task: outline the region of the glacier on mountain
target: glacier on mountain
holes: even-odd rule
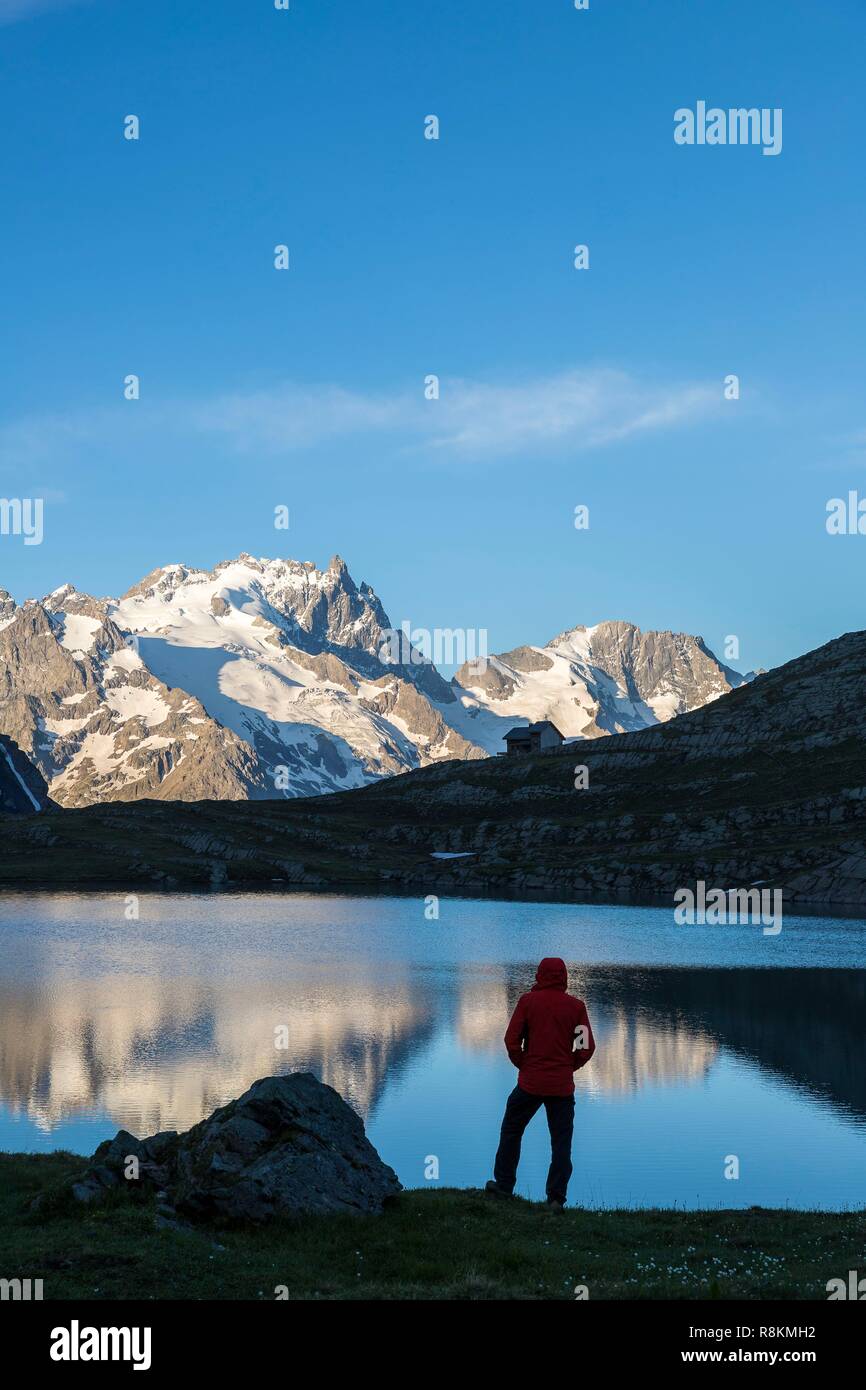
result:
[[[18,605],[0,589],[0,728],[29,756],[47,782],[53,799],[67,806],[130,799],[260,799],[340,791],[441,760],[481,758],[503,751],[502,736],[513,724],[550,718],[567,738],[594,738],[663,721],[715,698],[746,679],[718,661],[699,638],[611,622],[572,629],[540,647],[526,646],[461,667],[449,682],[420,651],[401,649],[399,660],[388,659],[388,635],[394,631],[379,599],[369,584],[356,585],[339,555],[325,569],[289,559],[259,559],[243,554],[206,572],[175,563],[153,571],[120,598],[93,598],[66,584],[41,600]]]

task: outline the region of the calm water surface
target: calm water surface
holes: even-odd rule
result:
[[[125,898],[99,895],[0,895],[0,1147],[9,1150],[88,1152],[122,1126],[137,1135],[188,1127],[262,1075],[308,1069],[340,1091],[363,1114],[371,1139],[407,1187],[422,1186],[434,1155],[441,1185],[480,1185],[489,1177],[504,1100],[516,1077],[501,1042],[510,1012],[542,955],[561,955],[569,965],[571,988],[585,997],[599,1044],[595,1058],[579,1076],[571,1201],[587,1205],[804,1205],[840,1208],[866,1205],[866,1082],[863,1059],[866,1006],[866,923],[852,919],[786,918],[781,935],[766,938],[756,926],[678,927],[669,909],[442,900],[439,921],[428,921],[418,899],[293,895],[142,895],[139,922],[124,920]],[[532,1197],[543,1196],[547,1137],[542,1114],[527,1132],[518,1190]],[[727,1155],[739,1158],[739,1180],[723,1177]],[[275,1050],[275,1028],[288,1026],[289,1050]]]

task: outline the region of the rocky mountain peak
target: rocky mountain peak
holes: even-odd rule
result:
[[[446,759],[470,759],[501,751],[503,734],[516,723],[550,718],[567,737],[594,737],[663,722],[742,683],[698,638],[666,632],[643,632],[632,623],[612,621],[569,629],[543,646],[522,645],[482,663],[467,664],[447,683],[431,662],[396,640],[389,616],[370,584],[356,585],[342,556],[334,555],[323,570],[308,560],[256,557],[244,552],[205,571],[177,562],[154,569],[118,599],[95,598],[66,583],[43,600],[19,607],[0,591],[0,727],[32,758],[58,802],[74,806],[104,800],[251,798],[307,795],[356,787],[375,779]]]
[[[153,569],[141,580],[122,595],[124,599],[139,596],[148,596],[154,594],[169,595],[182,584],[201,572],[192,571],[180,563],[173,563]]]
[[[11,595],[4,589],[0,588],[0,626],[12,621],[17,610],[17,605]]]
[[[605,620],[593,626],[577,625],[553,637],[544,647],[523,646],[489,659],[484,672],[467,663],[455,676],[463,715],[458,727],[492,753],[501,751],[503,734],[514,724],[549,718],[565,737],[595,737],[648,727],[698,707],[739,686],[748,679],[719,661],[700,638],[667,630],[643,631],[635,624],[621,620]]]
[[[118,599],[97,599],[65,584],[42,601],[11,609],[11,622],[0,626],[0,730],[13,736],[34,760],[61,804],[79,805],[108,800],[257,798],[305,795],[348,788],[442,758],[483,756],[446,722],[432,701],[438,696],[453,704],[451,691],[428,662],[389,666],[380,658],[389,619],[369,584],[357,588],[339,556],[323,571],[310,561],[256,558],[244,553],[205,572],[176,562],[153,570]]]

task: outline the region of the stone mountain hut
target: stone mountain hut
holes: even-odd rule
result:
[[[514,727],[504,737],[507,754],[526,754],[546,751],[561,746],[564,741],[564,736],[550,720],[543,720],[524,726]]]

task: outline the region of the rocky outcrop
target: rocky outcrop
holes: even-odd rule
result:
[[[165,1132],[140,1141],[123,1130],[97,1148],[89,1168],[69,1186],[75,1201],[97,1203],[113,1192],[158,1194],[161,1218],[217,1219],[260,1223],[274,1217],[295,1217],[310,1213],[377,1214],[402,1190],[396,1175],[382,1160],[366,1136],[362,1120],[334,1089],[321,1083],[310,1072],[261,1078],[243,1095],[185,1133]]]
[[[0,588],[0,628],[11,620],[16,612],[16,603],[10,594],[4,589]]]
[[[469,760],[484,757],[483,751],[466,740],[446,723],[440,711],[410,682],[391,677],[382,677],[376,683],[382,692],[363,700],[365,707],[391,720],[396,720],[399,727],[404,728],[418,748],[425,753],[424,763],[453,759]]]

